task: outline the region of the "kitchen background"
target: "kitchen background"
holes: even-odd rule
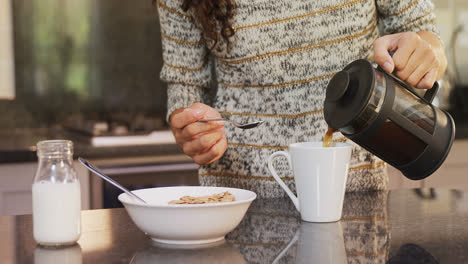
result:
[[[166,111],[166,85],[159,80],[159,72],[162,65],[160,35],[156,9],[149,0],[129,1],[119,0],[0,0],[0,124],[0,215],[31,213],[30,187],[36,166],[35,142],[48,138],[66,138],[74,140],[76,156],[83,156],[91,160],[120,182],[130,188],[185,184],[197,184],[196,173],[197,166],[180,151],[171,138],[165,121]],[[464,0],[436,0],[435,4],[438,22],[449,60],[449,68],[441,83],[443,88],[437,98],[440,107],[452,113],[457,125],[457,141],[447,161],[437,174],[424,181],[410,182],[391,170],[390,184],[392,188],[424,186],[438,186],[468,188],[468,177],[463,177],[468,165],[463,152],[468,144],[463,140],[468,134],[468,57],[463,55],[468,54],[468,2]],[[120,206],[114,202],[117,191],[77,165],[82,185],[84,209]],[[455,174],[451,180],[443,177],[447,170],[459,170]]]

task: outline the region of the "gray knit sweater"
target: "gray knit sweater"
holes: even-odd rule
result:
[[[428,0],[332,0],[328,1],[306,0],[237,0],[233,26],[235,31],[229,50],[222,39],[216,48],[210,51],[192,14],[181,9],[182,0],[159,0],[158,5],[162,36],[164,65],[160,77],[168,83],[168,114],[178,108],[187,107],[196,102],[209,103],[223,115],[234,120],[261,119],[266,123],[256,129],[241,130],[227,124],[225,129],[229,147],[221,159],[208,165],[200,167],[199,176],[201,185],[230,186],[252,190],[262,197],[273,197],[284,196],[284,192],[274,180],[267,169],[267,157],[275,151],[287,149],[288,144],[301,141],[321,141],[327,128],[323,115],[323,105],[326,87],[332,75],[354,60],[364,58],[371,60],[373,56],[372,47],[374,41],[380,35],[400,32],[428,30],[437,34],[433,4]],[[354,144],[346,191],[387,189],[387,180],[385,163]],[[294,181],[286,160],[279,159],[276,165],[279,174],[290,188],[294,190]],[[218,83],[213,100],[208,100],[209,88],[212,81]],[[339,133],[334,133],[334,141],[348,141]]]

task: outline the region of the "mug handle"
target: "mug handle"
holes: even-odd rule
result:
[[[292,168],[292,164],[290,155],[288,152],[284,151],[278,151],[270,155],[270,156],[268,160],[268,167],[273,177],[278,183],[285,191],[290,198],[294,204],[297,210],[300,212],[299,200],[287,186],[281,178],[277,175],[276,171],[273,166],[273,160],[278,156],[282,156],[286,157],[287,160],[290,167]]]

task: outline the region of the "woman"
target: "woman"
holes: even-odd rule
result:
[[[266,163],[268,156],[279,149],[285,149],[288,144],[301,141],[321,141],[327,128],[322,111],[326,86],[332,75],[354,60],[362,58],[372,59],[387,71],[395,73],[398,77],[419,88],[430,88],[445,72],[446,60],[441,43],[437,36],[433,6],[430,0],[406,0],[402,1],[380,0],[342,0],[324,1],[302,0],[291,1],[287,0],[159,0],[158,5],[163,45],[164,66],[160,77],[168,83],[168,118],[177,142],[188,156],[200,165],[199,177],[202,185],[231,186],[253,190],[261,197],[277,197],[285,194],[269,174]],[[354,144],[346,191],[386,189],[387,181],[385,163]],[[259,127],[249,130],[241,130],[219,122],[201,123],[196,120],[218,117],[222,115],[239,121],[260,119],[266,122]],[[290,188],[294,188],[292,176],[286,162],[282,160],[276,167]],[[210,98],[210,83],[215,80],[217,89],[214,98]],[[334,141],[346,140],[340,133],[335,133]],[[390,56],[388,51],[394,51],[394,56]]]

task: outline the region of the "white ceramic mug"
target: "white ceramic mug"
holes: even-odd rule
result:
[[[268,164],[269,169],[275,179],[286,192],[293,202],[297,210],[300,212],[302,220],[310,222],[332,222],[340,220],[342,211],[345,188],[350,161],[351,153],[351,145],[347,143],[336,143],[334,146],[326,148],[322,146],[322,142],[301,142],[291,144],[288,151],[279,151],[274,153],[269,157]],[[277,174],[273,166],[273,160],[279,156],[285,156],[289,164],[293,171],[297,194],[297,198],[281,179]]]

